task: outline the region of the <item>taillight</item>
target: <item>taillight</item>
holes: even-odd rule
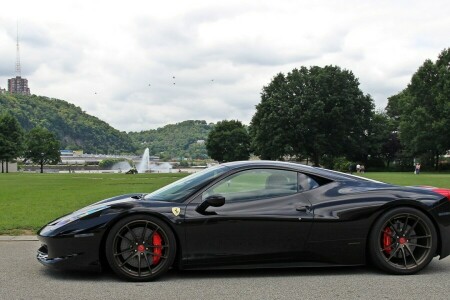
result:
[[[442,195],[446,197],[450,202],[450,189],[438,188],[434,188],[431,190]]]

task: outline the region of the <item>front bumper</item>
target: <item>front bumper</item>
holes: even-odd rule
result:
[[[101,238],[95,235],[84,237],[67,236],[63,237],[48,237],[39,235],[38,238],[42,244],[37,253],[37,260],[45,266],[61,269],[76,270],[101,271],[101,266],[99,252],[101,242]]]

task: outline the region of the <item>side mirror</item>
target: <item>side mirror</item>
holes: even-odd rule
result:
[[[210,206],[215,207],[219,207],[224,205],[225,203],[225,197],[218,195],[210,195],[212,196],[208,196],[202,203],[197,206],[196,211],[201,214],[217,214],[214,212],[206,212],[206,209]]]

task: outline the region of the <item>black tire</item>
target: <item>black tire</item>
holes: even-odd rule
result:
[[[419,271],[428,265],[436,254],[437,246],[437,234],[434,225],[428,217],[423,213],[416,209],[408,207],[399,207],[386,212],[376,221],[372,229],[369,239],[369,254],[375,266],[389,273],[403,275],[413,274]]]
[[[174,261],[176,253],[176,240],[172,231],[168,225],[159,219],[148,215],[134,215],[123,219],[113,226],[106,239],[105,250],[107,260],[112,270],[119,276],[124,279],[131,281],[149,281],[157,278],[165,273],[172,265]]]

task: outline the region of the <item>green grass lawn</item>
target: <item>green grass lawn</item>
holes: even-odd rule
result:
[[[8,174],[0,174],[0,234],[20,234],[26,232],[31,233],[35,232],[49,221],[87,205],[112,196],[137,192],[151,192],[186,175],[183,174],[139,174],[135,175],[115,174],[47,174],[21,173],[10,173]]]
[[[356,174],[357,175],[361,175],[365,177],[384,182],[398,185],[409,186],[424,185],[428,186],[432,186],[444,188],[450,188],[450,173],[431,173],[423,172],[417,176],[412,172],[376,172],[372,173]]]
[[[33,233],[46,223],[58,217],[100,200],[117,195],[136,192],[151,192],[186,175],[184,174],[139,174],[135,175],[115,174],[47,174],[23,173],[12,173],[8,174],[0,174],[0,234],[14,234]],[[415,176],[412,172],[404,173],[369,173],[361,174],[369,178],[399,185],[428,185],[432,186],[450,188],[450,173],[423,173]]]

